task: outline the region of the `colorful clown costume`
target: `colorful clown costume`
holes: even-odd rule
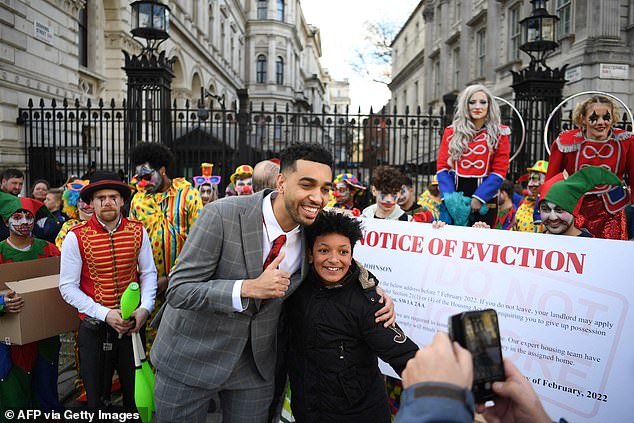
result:
[[[612,129],[606,140],[593,140],[586,137],[581,129],[575,129],[561,133],[552,145],[546,180],[565,170],[571,175],[583,168],[590,166],[601,166],[615,174],[624,182],[626,174],[630,181],[634,174],[634,134],[623,130]],[[622,185],[604,185],[598,186],[586,193],[576,214],[575,219],[576,226],[588,229],[595,237],[611,239],[628,239],[624,209],[631,204],[634,197],[634,193],[628,193]]]
[[[0,342],[0,416],[5,416],[5,411],[9,409],[38,409],[46,411],[60,411],[62,407],[58,400],[57,380],[58,376],[58,363],[60,343],[58,335],[23,345],[7,345]],[[0,243],[0,264],[28,261],[61,255],[56,246],[44,240],[33,238],[33,242],[27,251],[14,248],[5,240]],[[4,317],[3,307],[0,305],[0,320]],[[0,304],[4,304],[4,296],[0,294]]]

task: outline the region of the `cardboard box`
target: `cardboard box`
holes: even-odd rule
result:
[[[15,291],[22,296],[25,302],[24,307],[20,313],[5,313],[0,319],[0,342],[21,345],[77,329],[79,324],[78,311],[63,300],[59,289],[59,279],[60,257],[50,258],[0,265],[0,292],[4,293],[10,289]]]

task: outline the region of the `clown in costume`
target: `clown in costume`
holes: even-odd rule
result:
[[[606,96],[594,96],[577,105],[573,114],[573,120],[578,128],[561,133],[552,145],[548,171],[546,176],[547,180],[565,170],[571,175],[588,166],[601,166],[615,174],[623,181],[631,179],[634,175],[634,137],[632,133],[611,127],[617,119],[618,113],[616,105]],[[625,210],[632,202],[634,193],[628,193],[623,182],[617,184],[599,185],[585,194],[575,221],[576,226],[588,229],[595,237],[611,239],[628,239]]]
[[[157,276],[148,235],[139,222],[129,220],[121,215],[121,208],[130,197],[130,188],[113,173],[99,171],[92,174],[90,182],[80,191],[81,199],[93,207],[94,212],[90,220],[78,224],[71,229],[63,243],[60,272],[60,291],[65,301],[77,309],[81,320],[78,337],[81,376],[85,387],[88,407],[95,408],[104,406],[110,395],[111,382],[114,370],[118,373],[122,392],[124,409],[129,412],[136,411],[134,399],[135,369],[131,337],[126,332],[140,332],[142,338],[146,321],[154,306]],[[121,315],[121,298],[127,287],[134,282],[140,283],[140,305],[131,314],[130,319],[124,320]]]
[[[249,195],[253,194],[252,183],[253,168],[248,165],[242,165],[237,167],[234,173],[230,176],[230,180],[234,187],[235,192],[237,196],[245,195]]]
[[[164,292],[167,286],[167,276],[174,265],[192,226],[202,207],[202,201],[199,193],[185,178],[177,178],[171,179],[166,172],[173,159],[172,153],[163,145],[156,143],[140,143],[131,153],[132,162],[135,167],[137,183],[137,191],[132,199],[130,209],[130,217],[141,222],[147,231],[151,241],[152,249],[159,279],[159,292]]]
[[[457,107],[452,125],[445,129],[441,142],[437,163],[437,177],[442,198],[455,192],[461,192],[470,199],[471,221],[485,221],[493,227],[497,214],[495,197],[508,171],[510,150],[509,137],[510,131],[508,127],[501,124],[499,107],[488,89],[481,85],[471,85],[462,92],[457,101]],[[488,211],[484,216],[478,215],[483,205],[488,206]]]
[[[361,184],[355,175],[348,173],[344,173],[336,176],[333,182],[333,198],[328,204],[328,206],[339,209],[351,210],[353,215],[358,216],[362,208],[360,203],[366,187]]]
[[[212,175],[213,164],[209,163],[202,163],[201,167],[202,175],[193,177],[194,185],[199,192],[203,206],[218,199],[218,185],[222,178],[219,176]]]
[[[515,216],[515,222],[511,230],[515,231],[541,233],[545,230],[539,217],[539,210],[537,205],[538,201],[539,189],[543,185],[548,168],[548,161],[542,160],[538,160],[533,166],[526,169],[529,173],[528,186],[528,194],[522,199]]]
[[[438,185],[438,181],[435,175],[432,180],[428,185],[428,189],[423,192],[419,197],[417,203],[422,207],[423,211],[429,211],[432,215],[433,221],[439,221],[439,209],[441,202],[440,193]]]
[[[600,185],[618,184],[620,179],[616,175],[602,167],[596,166],[589,166],[583,168],[569,177],[565,171],[554,176],[545,182],[540,189],[539,202],[540,217],[548,234],[587,237],[595,237],[585,228],[577,228],[575,221],[575,216],[581,200],[585,193]]]
[[[23,345],[6,345],[0,342],[0,416],[4,418],[6,409],[39,409],[45,411],[60,411],[62,407],[58,400],[57,382],[58,374],[58,363],[60,343],[58,335]],[[33,260],[61,255],[56,246],[44,240],[34,238],[32,232],[35,222],[35,216],[40,209],[45,208],[42,202],[28,198],[19,198],[0,191],[0,214],[10,229],[10,237],[0,243],[0,264]],[[0,295],[0,319],[7,313],[19,313],[26,303],[14,290],[4,295]]]
[[[130,218],[140,221],[148,233],[150,239],[155,264],[158,274],[157,306],[149,321],[152,320],[162,305],[162,295],[167,288],[168,276],[178,257],[193,225],[203,206],[199,192],[184,178],[170,178],[166,172],[174,158],[171,151],[160,143],[141,143],[131,151],[131,159],[136,171],[136,192],[132,198],[130,208]],[[156,329],[149,326],[146,336],[148,351],[156,335]]]
[[[62,226],[55,240],[56,245],[60,250],[64,239],[69,230],[76,224],[89,219],[93,212],[93,209],[87,204],[81,200],[79,194],[81,190],[90,181],[76,179],[66,185],[64,193],[62,194],[63,208],[63,213],[67,215],[69,218]]]

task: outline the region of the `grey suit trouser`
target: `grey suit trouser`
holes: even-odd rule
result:
[[[267,422],[269,411],[274,389],[274,380],[265,381],[260,375],[254,363],[250,342],[247,342],[245,349],[230,376],[225,383],[214,389],[209,389],[185,385],[181,382],[168,376],[157,370],[155,384],[155,399],[156,409],[155,423],[205,423],[209,404],[215,393],[219,394],[223,418],[223,423],[263,423]]]

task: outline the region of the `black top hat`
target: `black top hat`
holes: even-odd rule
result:
[[[118,191],[123,197],[124,201],[128,201],[131,195],[131,188],[125,183],[121,182],[117,174],[106,171],[96,171],[90,178],[90,183],[80,190],[80,198],[86,203],[90,203],[93,195],[96,191],[104,189],[113,189]]]

